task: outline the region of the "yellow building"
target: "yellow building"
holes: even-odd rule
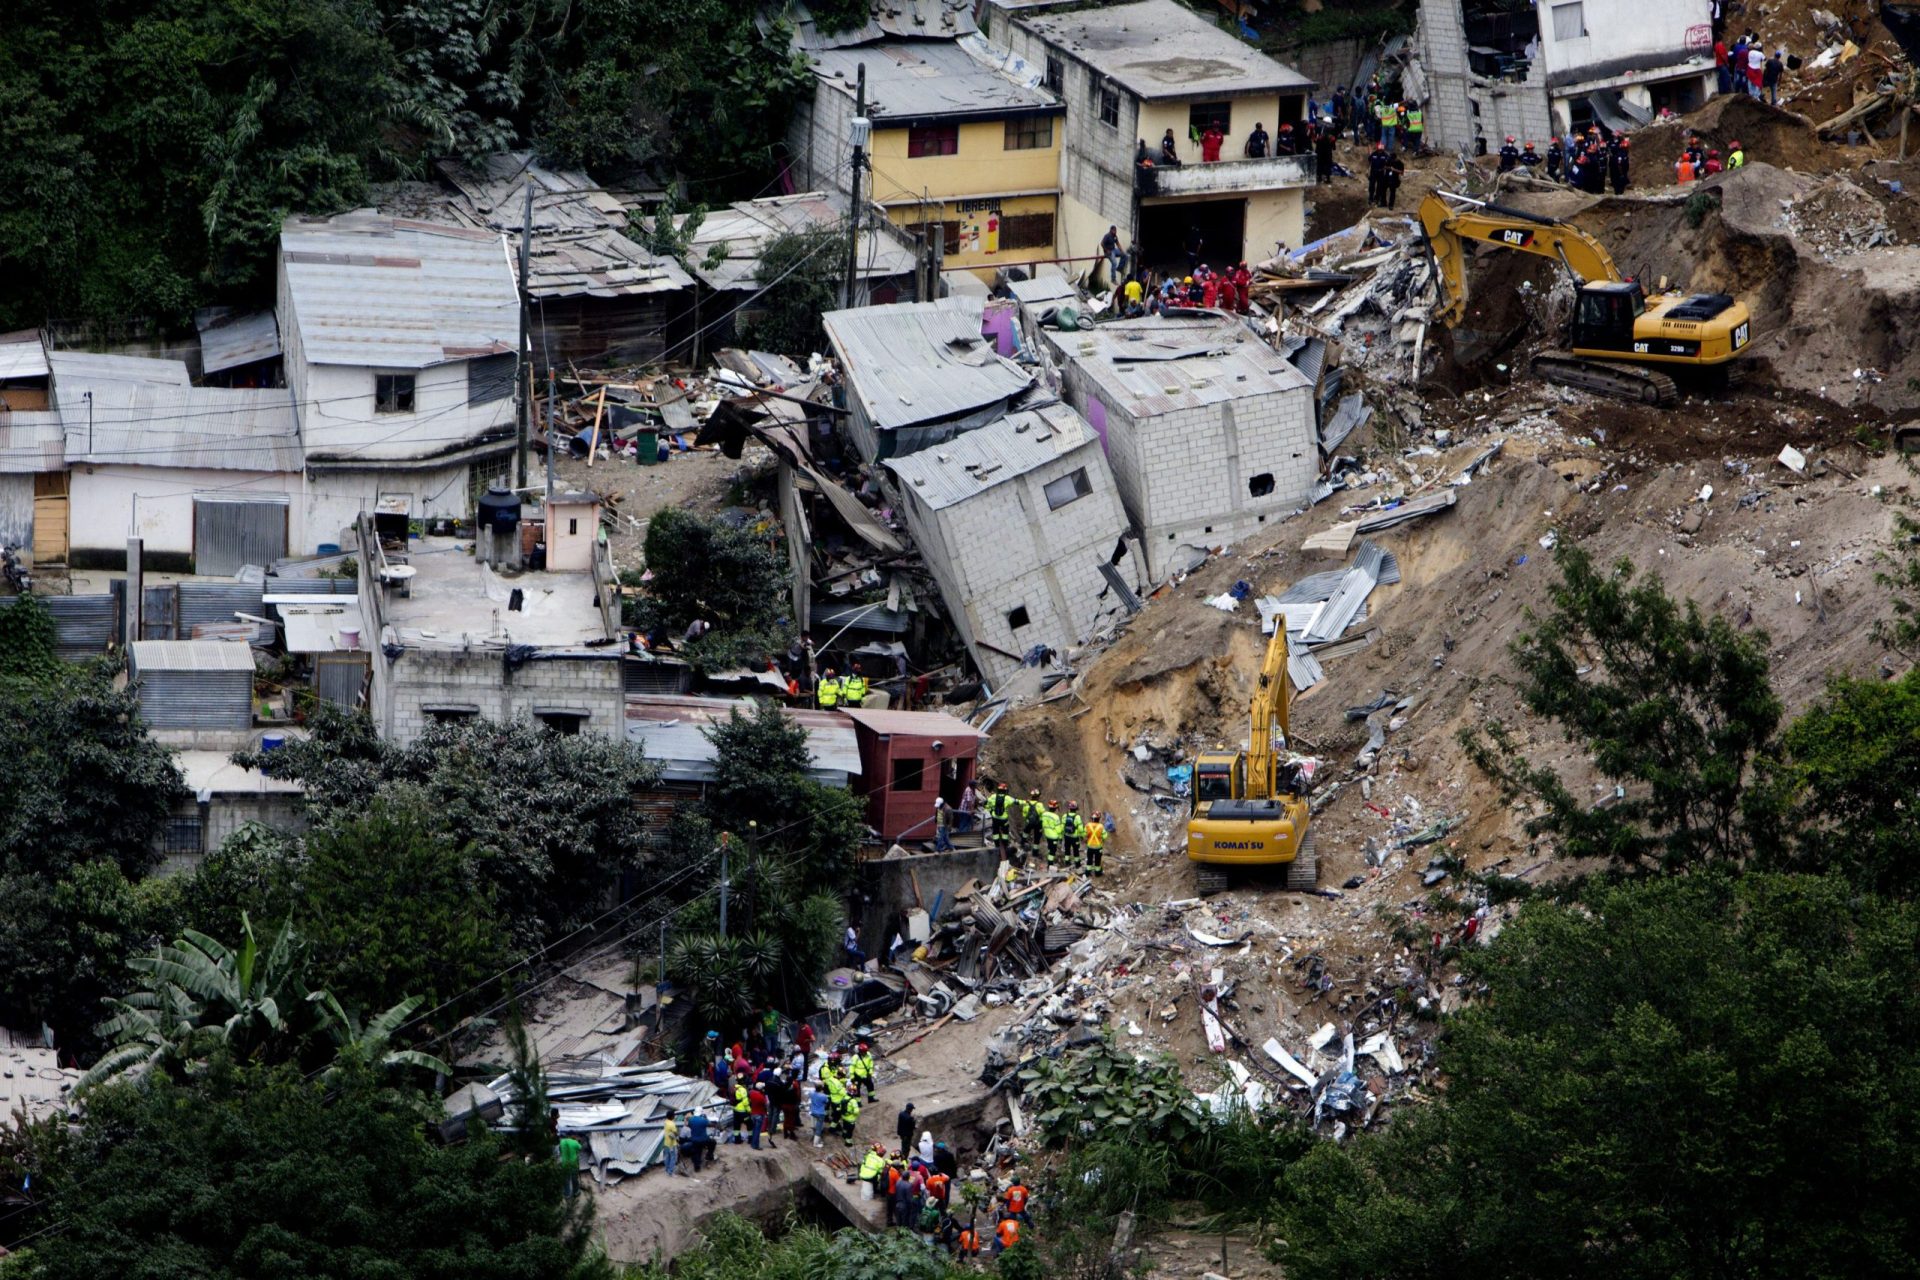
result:
[[[1064,108],[1056,97],[1006,65],[976,33],[955,39],[878,41],[854,47],[807,52],[817,79],[815,95],[798,109],[789,136],[794,181],[801,186],[849,189],[851,134],[860,68],[865,67],[866,116],[872,123],[862,192],[903,229],[941,236],[944,269],[972,269],[984,279],[1003,266],[1038,263],[1055,257]]]

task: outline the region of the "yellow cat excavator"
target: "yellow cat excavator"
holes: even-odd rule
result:
[[[1534,374],[1550,381],[1649,403],[1671,402],[1679,391],[1673,378],[1656,367],[1722,371],[1752,340],[1751,315],[1746,305],[1725,294],[1647,294],[1638,282],[1625,279],[1602,244],[1569,223],[1436,191],[1424,198],[1418,213],[1437,265],[1443,299],[1433,319],[1452,328],[1465,316],[1468,293],[1466,265],[1468,241],[1558,259],[1574,279],[1577,292],[1567,350],[1540,353],[1533,361]]]
[[[1196,760],[1192,782],[1187,856],[1195,865],[1202,895],[1225,890],[1230,869],[1287,865],[1286,888],[1311,891],[1317,884],[1317,863],[1304,788],[1294,770],[1280,763],[1289,727],[1288,646],[1284,618],[1277,618],[1274,635],[1265,653],[1251,705],[1251,734],[1247,751],[1203,753]]]

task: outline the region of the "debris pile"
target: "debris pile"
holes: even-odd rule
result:
[[[1424,237],[1414,217],[1375,210],[1349,228],[1302,247],[1274,263],[1263,264],[1253,296],[1265,300],[1311,288],[1322,289],[1320,298],[1296,302],[1288,318],[1297,326],[1304,325],[1330,339],[1344,339],[1350,360],[1368,365],[1370,376],[1391,381],[1411,381],[1419,375],[1430,317],[1439,300],[1439,284]]]
[[[1800,198],[1782,202],[1784,224],[1790,232],[1828,263],[1841,256],[1899,242],[1895,231],[1888,225],[1882,204],[1842,175],[1829,175]]]

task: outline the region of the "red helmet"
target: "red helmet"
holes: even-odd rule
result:
[[[1528,142],[1524,144],[1524,150],[1531,151],[1535,150],[1535,144],[1529,140]]]
[[[1737,150],[1741,149],[1741,144],[1739,140],[1735,139],[1730,142],[1730,149]]]
[[[1291,123],[1285,123],[1284,121],[1280,127],[1280,132],[1292,132],[1292,127]]]
[[[862,1041],[858,1046],[858,1051],[863,1052],[868,1051],[870,1047],[868,1043]]]
[[[1721,153],[1716,149],[1709,149],[1707,153],[1709,157],[1718,157]]]
[[[1505,137],[1505,142],[1509,144],[1515,142],[1515,136],[1509,135]]]
[[[1385,146],[1384,141],[1375,142],[1374,149],[1376,151],[1385,151]]]

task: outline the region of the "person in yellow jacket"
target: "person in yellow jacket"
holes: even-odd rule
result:
[[[987,800],[986,809],[988,816],[990,837],[1003,859],[1012,838],[1011,820],[1020,807],[1008,791],[1006,783],[1000,782]]]
[[[1086,823],[1079,813],[1077,803],[1070,801],[1063,819],[1062,851],[1064,864],[1070,869],[1078,869],[1082,859],[1082,844],[1087,833]]]
[[[844,686],[834,668],[829,667],[825,671],[816,688],[816,706],[820,709],[831,709],[838,705],[844,698]]]
[[[1045,843],[1047,864],[1050,869],[1057,865],[1060,859],[1061,845],[1065,829],[1065,823],[1059,808],[1059,801],[1053,800],[1041,813],[1042,835]]]
[[[1102,814],[1096,811],[1087,827],[1086,842],[1086,858],[1088,874],[1096,879],[1103,875],[1104,846],[1107,839],[1107,831]]]
[[[878,1097],[875,1087],[875,1064],[868,1044],[862,1042],[849,1063],[849,1081],[852,1092],[857,1096],[863,1092],[870,1102]]]
[[[749,1092],[743,1083],[736,1079],[733,1085],[733,1130],[728,1140],[732,1145],[746,1142],[746,1132],[750,1126],[751,1108]]]
[[[868,683],[862,672],[860,664],[856,661],[851,664],[851,672],[841,681],[841,691],[842,699],[847,706],[857,708],[863,705],[868,692]]]
[[[846,1146],[851,1147],[853,1143],[853,1136],[861,1108],[858,1098],[843,1092],[841,1105],[838,1113],[842,1137]]]
[[[1039,789],[1033,788],[1025,805],[1025,841],[1027,849],[1031,852],[1037,852],[1043,847],[1045,806],[1041,799]]]
[[[875,1143],[869,1149],[862,1161],[859,1171],[859,1180],[872,1184],[877,1195],[884,1198],[887,1190],[885,1183],[888,1170],[888,1162],[879,1143]]]

